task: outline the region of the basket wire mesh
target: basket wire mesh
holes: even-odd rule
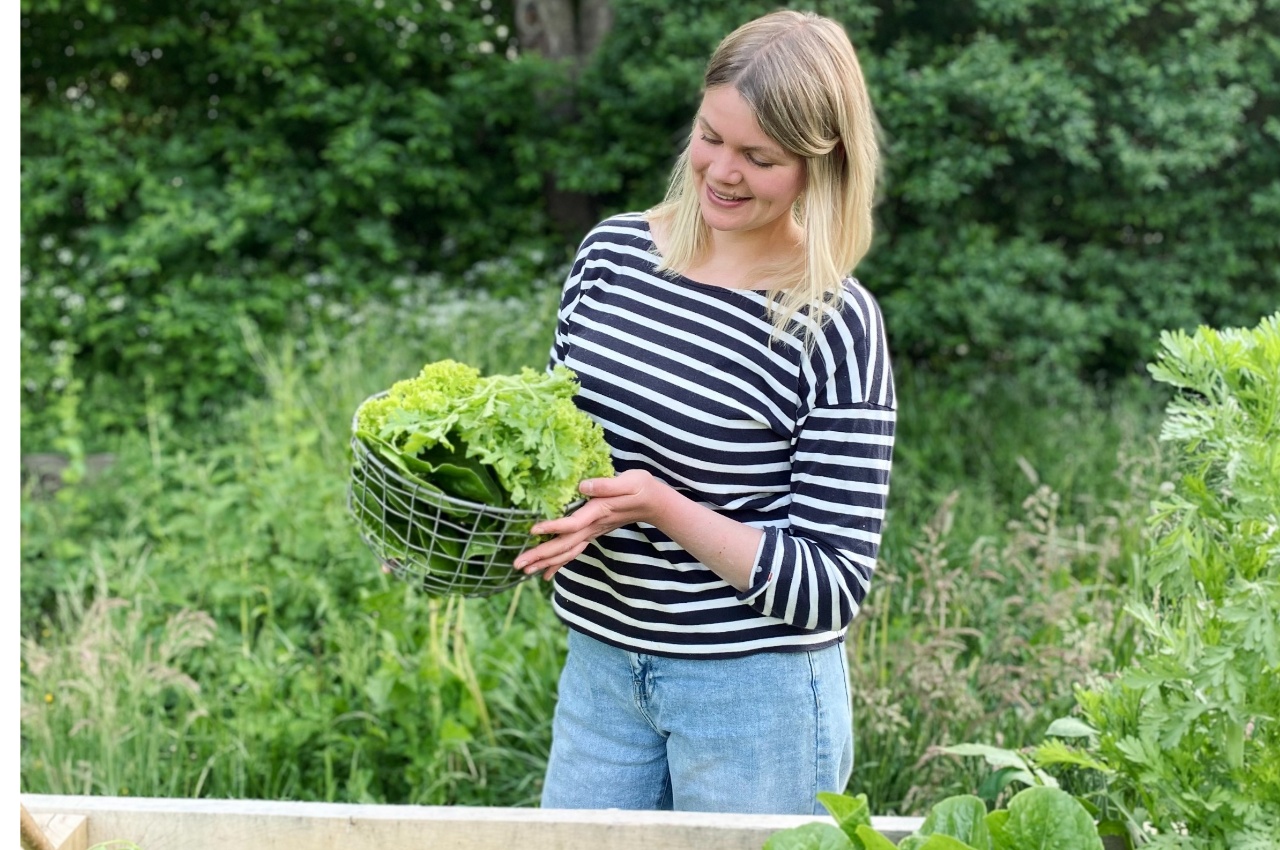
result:
[[[356,436],[353,422],[351,444],[353,460],[347,495],[347,509],[356,520],[362,539],[388,571],[433,595],[487,596],[511,587],[529,577],[513,568],[514,557],[533,543],[529,530],[540,517],[535,511],[505,508],[460,499],[410,477],[390,465]]]

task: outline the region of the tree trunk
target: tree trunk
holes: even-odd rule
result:
[[[613,16],[609,0],[515,0],[516,31],[521,50],[535,52],[549,59],[566,62],[569,68],[572,86],[581,70],[602,42],[612,26]],[[599,211],[592,197],[584,193],[565,191],[557,186],[554,173],[544,176],[544,200],[549,215],[558,230],[575,239],[596,222]],[[571,124],[578,117],[575,99],[572,92],[556,110],[557,120]]]
[[[613,12],[609,0],[579,0],[578,31],[580,55],[585,58],[590,56],[595,52],[611,29],[613,22]]]
[[[516,31],[522,51],[532,51],[552,60],[571,60],[575,65],[579,64],[577,25],[573,3],[569,0],[517,0],[515,5]]]

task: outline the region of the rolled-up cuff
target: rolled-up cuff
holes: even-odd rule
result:
[[[774,581],[773,561],[778,545],[778,537],[780,532],[776,529],[764,528],[762,533],[755,557],[748,588],[736,597],[741,601],[746,602],[759,611],[761,606],[754,604],[758,598]]]

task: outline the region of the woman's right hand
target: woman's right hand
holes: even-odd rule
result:
[[[515,568],[529,575],[540,572],[547,581],[563,566],[578,557],[595,538],[628,524],[639,522],[651,522],[662,499],[676,494],[674,490],[647,471],[632,469],[610,478],[585,479],[579,486],[579,492],[589,498],[582,506],[567,516],[538,523],[530,530],[533,535],[549,535],[553,538],[521,554],[515,561]]]

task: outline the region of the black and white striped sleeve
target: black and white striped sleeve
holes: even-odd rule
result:
[[[814,373],[826,378],[809,393],[811,403],[798,422],[793,444],[790,504],[787,527],[765,527],[751,586],[738,597],[761,613],[806,630],[843,630],[857,613],[868,590],[878,554],[888,492],[896,419],[896,403],[880,314],[869,294],[855,286],[851,311],[832,322],[814,359]],[[822,363],[840,362],[824,369]]]
[[[563,365],[570,341],[572,316],[582,296],[584,272],[590,253],[589,245],[591,240],[590,233],[580,247],[563,287],[559,304],[554,335],[547,366],[548,371],[559,365]]]

